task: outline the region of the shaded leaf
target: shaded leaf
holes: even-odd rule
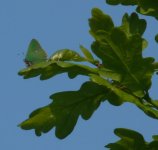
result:
[[[106,0],[106,3],[112,5],[116,5],[120,4],[125,5],[136,5],[138,2],[138,0]]]
[[[139,108],[147,115],[153,118],[158,119],[158,111],[149,106],[145,103],[144,103],[141,101],[143,100],[138,97],[134,95],[129,91],[125,89],[125,90],[116,86],[115,84],[109,83],[111,82],[97,75],[91,74],[90,77],[91,81],[93,81],[93,82],[98,84],[99,85],[105,86],[106,89],[110,91],[109,92],[108,94],[111,93],[111,95],[109,96],[107,95],[107,99],[112,105],[112,101],[116,106],[117,104],[118,103],[129,102],[134,104]]]
[[[145,142],[143,136],[139,133],[135,131],[128,129],[120,128],[116,128],[118,129],[115,129],[114,133],[121,138],[122,138],[126,137],[131,138],[135,140],[136,143],[137,141],[137,144],[141,144],[140,145],[144,143]]]
[[[111,143],[105,146],[106,147],[111,149],[109,150],[118,150],[122,148],[122,150],[147,150],[146,147],[147,149],[146,143],[142,135],[139,133],[135,131],[128,129],[122,128],[118,128],[114,130],[114,133],[121,138],[120,140],[115,143]]]
[[[156,18],[157,20],[158,18],[158,1],[156,0],[138,0],[140,1],[136,0],[106,0],[106,3],[112,5],[116,5],[120,4],[125,5],[137,5],[136,11],[144,15],[152,16]]]
[[[158,44],[158,33],[155,37],[155,40]]]
[[[147,150],[157,150],[158,146],[158,141],[156,140],[157,141],[153,141],[148,144],[148,146]]]
[[[156,138],[152,141],[151,142],[147,142],[145,141],[143,136],[140,133],[133,130],[122,128],[117,128],[114,130],[115,136],[116,134],[119,138],[120,136],[120,140],[119,140],[114,143],[107,144],[105,147],[109,148],[111,150],[157,150],[158,144],[157,138]]]
[[[145,31],[146,27],[146,21],[143,19],[139,19],[138,15],[136,13],[132,13],[130,16],[126,13],[123,17],[122,20],[122,24],[120,28],[122,28],[125,33],[127,33],[128,36],[135,35],[133,34],[138,34],[142,36]]]
[[[129,17],[127,13],[123,16],[122,21],[122,25],[120,26],[120,30],[121,29],[126,33],[127,37],[129,37],[133,35],[138,34],[141,36],[142,36],[145,31],[146,27],[146,21],[143,19],[139,19],[138,15],[136,13],[132,13]],[[147,47],[148,43],[145,39],[141,39],[143,40],[142,43],[142,47],[143,49]]]
[[[95,33],[100,30],[106,31],[109,32],[113,29],[114,25],[112,20],[111,17],[105,14],[103,14],[103,13],[100,9],[96,8],[92,9],[92,15],[93,17],[89,19],[89,24],[91,28],[90,33],[94,34]]]
[[[52,103],[42,108],[40,108],[34,111],[29,117],[30,118],[23,122],[19,125],[22,129],[28,130],[31,129],[35,129],[35,134],[39,136],[43,133],[41,132],[45,133],[47,132],[54,127],[56,127],[56,136],[61,139],[64,138],[70,134],[74,128],[77,122],[79,115],[81,115],[83,119],[89,119],[92,115],[95,110],[99,107],[100,103],[106,99],[106,91],[104,87],[99,85],[92,82],[85,82],[78,91],[71,91],[61,92],[53,94],[50,98],[54,100],[53,101]]]
[[[64,105],[65,107],[70,106],[76,106],[80,108],[76,111],[80,111],[79,112],[84,119],[89,119],[93,112],[99,105],[101,101],[106,99],[106,95],[107,93],[106,89],[102,86],[92,82],[85,82],[81,87],[79,91],[72,91],[60,92],[52,95],[50,98],[53,99],[54,105]]]
[[[156,0],[151,0],[153,1],[149,0],[139,0],[137,10],[136,8],[137,12],[138,12],[144,15],[152,16],[156,18],[157,20],[158,18],[158,1]]]

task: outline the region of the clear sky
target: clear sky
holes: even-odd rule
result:
[[[67,75],[61,75],[45,81],[40,81],[38,77],[26,80],[16,74],[21,69],[25,67],[23,61],[29,43],[32,38],[35,38],[39,40],[42,46],[47,52],[49,56],[57,50],[64,48],[74,49],[74,50],[79,51],[79,45],[81,44],[90,49],[90,45],[93,39],[88,32],[89,28],[87,19],[91,16],[90,12],[93,7],[98,7],[113,17],[115,23],[119,25],[121,21],[120,18],[125,12],[132,12],[134,7],[113,7],[105,4],[104,0],[44,0],[12,0],[0,0],[0,49],[1,53],[0,66],[1,70],[0,77],[0,87],[1,91],[0,98],[1,102],[0,109],[0,149],[3,150],[57,150],[105,150],[104,145],[117,139],[113,132],[114,128],[121,127],[128,128],[139,131],[140,133],[144,134],[146,140],[151,140],[151,135],[158,134],[158,121],[150,118],[132,104],[125,104],[119,107],[112,106],[107,102],[103,103],[100,107],[88,121],[86,121],[80,118],[73,132],[66,139],[62,140],[57,139],[54,134],[54,130],[52,130],[48,133],[38,137],[35,136],[33,130],[28,131],[22,130],[16,126],[22,121],[25,120],[32,111],[39,107],[46,105],[52,101],[48,97],[53,93],[66,90],[78,90],[81,84],[89,78],[80,76],[73,80],[68,79]],[[141,16],[141,18],[147,18],[148,22],[148,29],[144,36],[151,42],[145,51],[144,55],[154,56],[157,60],[158,53],[157,49],[158,45],[153,41],[155,33],[158,33],[158,24],[154,18]],[[157,87],[156,85],[158,81],[155,77],[153,80],[153,87],[151,90],[151,94],[155,100],[158,96]]]

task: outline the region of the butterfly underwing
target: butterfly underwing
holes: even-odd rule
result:
[[[28,47],[28,48],[25,59],[24,60],[24,61],[27,66],[28,67],[29,67],[35,64],[42,62],[47,61],[47,55],[45,51],[43,49],[39,43],[36,39],[32,39]]]

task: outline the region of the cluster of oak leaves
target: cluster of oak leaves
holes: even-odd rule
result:
[[[27,120],[26,120],[19,125],[21,128],[27,130],[34,129],[37,136],[38,136],[49,131],[53,128],[55,128],[55,133],[58,138],[64,138],[70,134],[74,128],[77,122],[79,116],[86,120],[90,118],[95,110],[98,108],[101,103],[107,101],[113,105],[119,106],[126,102],[133,103],[147,115],[155,119],[158,119],[158,101],[152,99],[148,92],[152,84],[151,80],[154,74],[158,69],[158,63],[151,57],[143,58],[142,51],[146,48],[148,43],[142,36],[146,28],[146,21],[138,17],[137,13],[133,13],[130,15],[124,14],[121,25],[116,27],[109,15],[105,14],[97,8],[93,8],[92,11],[92,16],[89,20],[90,30],[90,34],[94,37],[94,41],[91,46],[92,52],[97,56],[98,60],[94,58],[90,51],[83,46],[80,46],[81,51],[83,52],[83,56],[73,50],[67,49],[58,50],[51,57],[47,58],[46,52],[42,48],[37,40],[33,39],[29,45],[25,60],[27,67],[19,72],[19,75],[23,76],[25,79],[40,76],[40,80],[45,80],[62,73],[67,73],[69,78],[72,79],[79,75],[84,75],[89,77],[89,81],[83,83],[78,91],[68,91],[52,94],[50,97],[53,101],[49,104],[32,112]],[[114,129],[115,134],[120,137],[120,141],[106,145],[106,147],[112,150],[158,150],[158,135],[153,135],[153,141],[149,142],[146,142],[141,134],[133,130],[121,128]],[[107,0],[107,4],[115,5],[119,4],[126,5],[137,5],[136,11],[142,14],[152,16],[158,19],[158,1],[140,0]],[[85,65],[84,61],[89,63],[90,65]],[[156,40],[158,40],[158,36],[154,36]]]

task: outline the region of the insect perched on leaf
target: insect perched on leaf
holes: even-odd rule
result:
[[[40,45],[38,41],[36,39],[32,39],[30,43],[27,51],[26,56],[24,60],[24,61],[27,66],[28,67],[29,67],[35,64],[42,62],[47,61],[47,55],[46,53]]]

